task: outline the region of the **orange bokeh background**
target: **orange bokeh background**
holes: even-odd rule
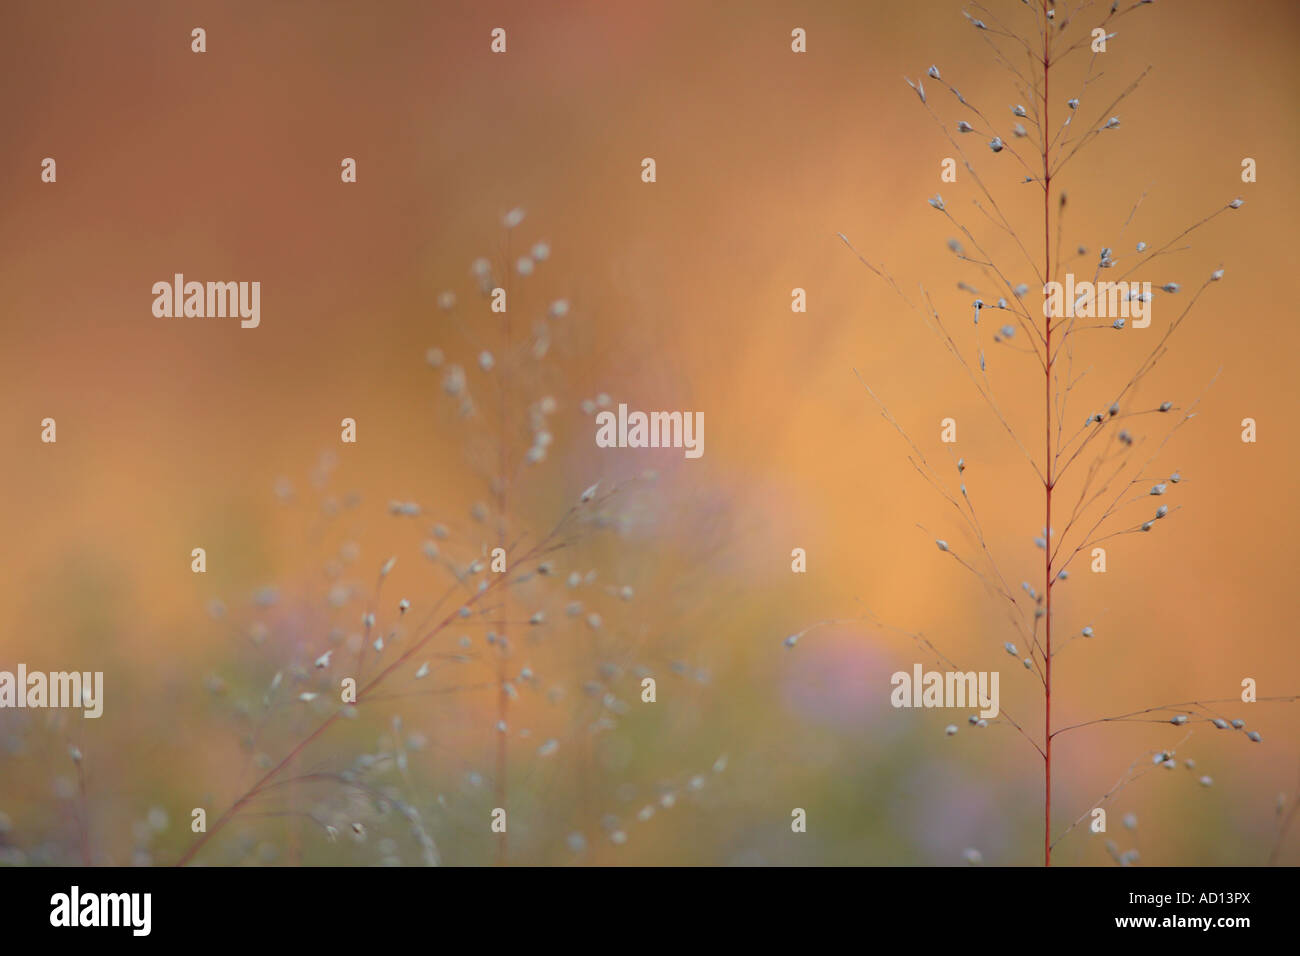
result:
[[[934,463],[947,462],[938,422],[955,417],[970,490],[1007,579],[1041,584],[1041,488],[939,340],[836,237],[839,232],[912,291],[924,281],[950,328],[968,344],[970,297],[956,282],[988,283],[945,250],[953,230],[924,200],[939,191],[955,214],[987,233],[972,182],[940,183],[939,163],[952,149],[905,84],[932,64],[1007,131],[1018,94],[954,2],[908,3],[512,3],[29,5],[10,10],[0,48],[6,99],[0,237],[3,570],[0,666],[102,669],[131,695],[81,732],[100,750],[104,831],[155,803],[189,808],[191,773],[225,806],[226,745],[187,695],[222,658],[205,605],[303,574],[302,540],[288,531],[271,492],[279,475],[304,476],[324,450],[338,454],[340,478],[369,504],[364,555],[375,562],[412,541],[382,516],[389,498],[459,501],[473,494],[454,433],[437,414],[425,350],[450,339],[434,304],[442,288],[468,289],[472,259],[507,254],[501,214],[522,205],[521,241],[549,240],[555,255],[533,280],[540,298],[570,297],[566,347],[558,485],[574,495],[597,477],[644,466],[664,469],[663,511],[713,515],[709,529],[673,520],[636,546],[657,553],[662,580],[690,583],[664,630],[696,642],[712,677],[688,749],[729,754],[726,799],[608,862],[957,863],[968,846],[993,863],[1036,863],[1041,831],[1041,762],[1007,727],[942,737],[951,714],[891,710],[887,675],[922,659],[904,637],[861,623],[824,627],[787,650],[781,638],[816,621],[862,614],[929,636],[964,667],[1003,670],[1002,704],[1041,735],[1041,703],[1004,652],[1005,615],[931,540],[963,541],[951,510],[918,475],[852,370],[857,369]],[[1264,697],[1300,692],[1292,626],[1296,556],[1293,277],[1300,11],[1294,4],[1188,1],[1145,8],[1122,20],[1083,110],[1090,118],[1148,65],[1153,70],[1116,112],[1123,120],[1065,168],[1067,250],[1160,243],[1238,195],[1246,206],[1217,218],[1143,279],[1194,287],[1224,267],[1140,393],[1147,405],[1205,397],[1199,413],[1156,459],[1154,475],[1186,475],[1157,534],[1114,539],[1104,577],[1077,565],[1056,599],[1061,631],[1093,622],[1098,638],[1071,643],[1057,659],[1054,718],[1064,724],[1161,703],[1236,696],[1248,676]],[[1236,705],[1264,744],[1200,728],[1179,749],[1199,770],[1140,780],[1113,805],[1138,814],[1144,862],[1263,863],[1276,839],[1278,793],[1298,799],[1300,704]],[[1057,829],[1083,814],[1142,753],[1176,744],[1184,731],[1147,723],[1103,726],[1060,738]],[[703,410],[707,453],[696,462],[667,451],[597,453],[576,404],[601,391],[639,408]],[[150,285],[178,271],[196,280],[261,280],[262,323],[152,317]],[[1070,425],[1126,380],[1182,297],[1156,299],[1153,329],[1089,334]],[[971,156],[1035,256],[1042,252],[1040,211],[1012,159],[972,140]],[[1023,355],[990,351],[990,374],[1017,430],[1042,435],[1042,388]],[[0,812],[37,821],[59,754],[41,751],[0,763]],[[1099,839],[1078,832],[1060,845],[1060,862],[1106,864]],[[965,114],[933,83],[928,102],[949,123]],[[810,833],[792,840],[789,808],[809,809]],[[338,445],[339,420],[359,421],[359,445]],[[212,570],[191,575],[190,548],[204,544]],[[509,53],[490,54],[488,32],[506,26]],[[339,183],[342,157],[358,159],[358,183]],[[208,53],[190,53],[191,27],[207,29]],[[807,549],[808,573],[790,574],[791,548]],[[38,180],[43,157],[58,160],[58,184]],[[44,417],[58,420],[58,444],[39,443]],[[793,27],[807,29],[808,54],[789,52]],[[1259,182],[1241,183],[1242,157],[1257,159]],[[792,288],[807,289],[808,313],[790,312]],[[1239,440],[1244,417],[1258,421],[1258,443]],[[1148,195],[1121,241],[1117,231],[1144,190]],[[645,156],[656,158],[658,182],[640,182]],[[1300,860],[1295,833],[1280,858]],[[1005,236],[989,248],[1014,260]]]

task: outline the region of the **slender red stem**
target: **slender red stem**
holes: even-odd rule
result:
[[[282,771],[287,766],[313,741],[334,723],[339,717],[339,713],[335,712],[307,737],[296,746],[273,768],[262,777],[219,818],[199,839],[194,842],[178,861],[176,866],[182,867],[188,864],[203,846],[235,816],[239,810],[260,793],[263,787]]]
[[[1045,388],[1045,529],[1044,533],[1045,605],[1045,676],[1045,803],[1044,826],[1044,866],[1051,866],[1051,798],[1052,744],[1051,716],[1052,662],[1052,499],[1054,481],[1053,472],[1051,430],[1052,410],[1052,357],[1051,338],[1053,317],[1050,313],[1046,315],[1045,349],[1046,353]],[[1047,17],[1049,0],[1044,0],[1044,33],[1042,133],[1044,174],[1044,249],[1045,260],[1044,283],[1051,282],[1050,207],[1050,190],[1051,174],[1050,163],[1049,86],[1051,21]]]

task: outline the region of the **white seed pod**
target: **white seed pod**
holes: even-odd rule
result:
[[[1026,670],[1031,670],[1033,666],[1033,662],[1031,658],[1027,657],[1022,662]]]
[[[525,209],[518,207],[512,209],[503,216],[503,226],[508,229],[512,229],[521,224],[525,217]]]
[[[936,539],[936,545],[941,551],[945,552],[949,552],[949,547],[946,541],[940,539]]]
[[[1233,719],[1231,722],[1231,726],[1235,729],[1241,730],[1245,725],[1243,720],[1237,719]]]
[[[1159,407],[1159,411],[1164,412],[1168,412],[1172,407],[1172,403],[1165,400]]]
[[[585,490],[580,497],[580,502],[585,503],[590,502],[595,496],[599,483],[592,485]]]
[[[362,618],[363,625],[368,628],[374,626],[375,622],[375,614],[372,612],[366,612]]]
[[[945,729],[945,733],[947,736],[951,736],[955,735],[958,731],[958,726],[950,724]]]
[[[783,643],[785,647],[790,648],[794,647],[801,635],[797,634],[791,634],[784,639]]]
[[[1014,657],[1018,657],[1018,651],[1014,643],[1008,641],[1004,643],[1004,648],[1008,654]]]
[[[1167,489],[1167,484],[1163,483],[1158,483],[1151,488],[1150,493],[1151,495],[1156,496],[1163,495]]]
[[[930,77],[934,79],[940,79],[940,72],[936,66],[932,65],[927,72]]]
[[[1182,480],[1180,472],[1174,472],[1170,477],[1169,481],[1172,483],[1178,483]]]
[[[1224,269],[1218,269],[1211,274],[1211,281],[1220,281],[1223,277],[1224,273]]]
[[[1002,151],[1004,144],[1000,137],[995,136],[988,144],[990,149],[995,153]]]
[[[1228,207],[1234,209],[1240,208],[1245,203],[1241,198],[1236,198],[1228,203]]]
[[[1104,129],[1112,129],[1120,126],[1120,119],[1115,116],[1111,116],[1105,125]]]
[[[1057,578],[1058,580],[1063,581],[1067,580],[1069,576],[1068,570],[1064,569],[1058,573]]]
[[[965,133],[973,131],[973,127],[966,121],[962,120],[957,123],[957,130],[962,133]]]
[[[421,664],[414,675],[415,679],[422,679],[428,675],[430,671],[430,664],[426,661]]]
[[[1260,742],[1262,738],[1258,731],[1251,731],[1247,732],[1247,737],[1253,742]]]
[[[489,351],[485,350],[480,353],[478,358],[478,362],[481,369],[486,372],[491,371],[494,366],[495,362],[493,355]]]
[[[550,247],[548,243],[542,241],[534,244],[531,250],[531,255],[533,259],[539,262],[548,260],[550,253]]]
[[[938,210],[944,210],[945,206],[941,195],[937,194],[928,200],[930,205]]]
[[[1179,291],[1180,287],[1178,283],[1171,282],[1163,285],[1162,290],[1168,293],[1175,293]]]
[[[538,611],[531,615],[528,623],[533,626],[538,626],[544,623],[545,615],[543,611]]]
[[[411,605],[410,601],[404,598],[400,600],[398,605],[399,613],[404,614],[410,609]]]
[[[1147,243],[1144,241],[1139,241],[1136,247],[1136,251],[1140,253],[1145,251],[1147,247]]]
[[[1166,516],[1168,512],[1168,507],[1162,504],[1157,510],[1155,517],[1158,519],[1162,518]]]
[[[1212,721],[1213,725],[1218,729],[1228,729],[1228,723],[1221,718],[1214,718]]]
[[[1029,287],[1027,284],[1021,283],[1014,287],[1013,292],[1017,297],[1022,297],[1027,294]]]
[[[1082,636],[1086,638],[1092,637],[1094,633],[1094,630],[1092,626],[1085,626],[1082,630]]]
[[[1182,725],[1186,723],[1188,719],[1187,715],[1177,715],[1172,718],[1170,722],[1175,725]]]
[[[306,703],[310,702],[318,696],[315,692],[303,692],[298,697],[299,701]]]
[[[323,669],[329,666],[331,656],[333,652],[332,650],[328,650],[315,660],[315,667],[318,669]]]
[[[1202,786],[1207,787],[1212,786],[1213,782],[1212,777],[1208,776],[1202,776],[1199,781]]]
[[[1143,532],[1147,532],[1151,530],[1152,526],[1152,521],[1148,521],[1141,524],[1141,529]]]

